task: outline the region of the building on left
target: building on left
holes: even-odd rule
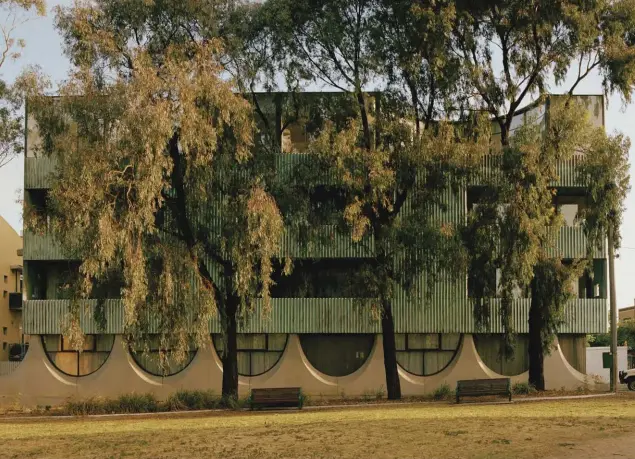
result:
[[[1,293],[0,304],[0,375],[11,372],[23,358],[26,351],[26,345],[23,332],[22,310],[23,302],[22,294],[23,290],[23,269],[22,254],[23,242],[22,238],[5,219],[0,216],[0,289]]]

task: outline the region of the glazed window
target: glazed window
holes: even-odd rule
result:
[[[238,371],[239,375],[244,376],[257,376],[265,373],[274,367],[278,362],[281,357],[286,346],[288,334],[237,334],[237,349]],[[225,347],[225,342],[223,336],[219,334],[213,334],[212,337],[215,349],[219,355],[223,355]]]
[[[85,376],[93,373],[99,369],[107,360],[113,347],[114,339],[114,335],[104,334],[100,335],[86,335],[82,349],[78,350],[72,346],[69,340],[60,335],[42,335],[42,342],[47,355],[52,364],[61,372],[70,376]]]
[[[461,335],[457,334],[431,334],[412,333],[408,334],[395,334],[397,357],[397,361],[403,369],[412,374],[419,376],[430,376],[438,373],[442,371],[452,362],[456,355],[461,341]]]
[[[513,357],[506,359],[500,357],[500,347],[503,339],[502,335],[494,334],[481,334],[473,336],[478,354],[485,365],[493,371],[504,376],[515,376],[523,373],[529,369],[528,346],[528,335],[517,335]]]
[[[327,375],[338,377],[349,375],[360,369],[367,360],[372,350],[376,336],[372,334],[306,334],[300,336],[301,345],[307,359],[314,368]]]
[[[160,335],[151,335],[148,339],[131,344],[130,349],[131,356],[138,366],[148,373],[155,376],[163,377],[175,375],[186,368],[193,360],[197,351],[197,349],[192,342],[183,357],[179,357],[173,349],[167,346],[161,344]]]

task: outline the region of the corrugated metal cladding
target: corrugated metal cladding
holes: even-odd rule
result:
[[[47,157],[25,157],[24,184],[25,189],[46,189],[51,187],[51,182],[49,176],[54,170],[56,162],[55,159]]]
[[[554,250],[554,254],[559,253],[562,258],[582,258],[586,257],[587,239],[584,233],[584,229],[580,226],[573,227],[563,226],[560,230],[559,236],[557,242],[557,249]],[[601,249],[594,249],[594,258],[607,258],[607,250],[606,241],[603,241]]]
[[[557,166],[557,172],[559,179],[550,184],[554,187],[584,187],[585,183],[581,181],[578,175],[578,168],[581,163],[582,159],[578,154],[566,160],[561,161]],[[478,185],[483,184],[483,179],[491,179],[494,175],[494,171],[500,167],[501,156],[496,154],[493,154],[484,156],[478,171],[479,175],[472,180],[471,185]]]
[[[24,234],[24,241],[23,260],[65,260],[68,258],[64,253],[60,244],[55,239],[52,234],[37,234],[25,229]]]
[[[273,300],[269,314],[263,316],[259,307],[241,327],[240,332],[249,333],[379,333],[381,329],[379,321],[374,319],[369,309],[358,304],[354,299],[336,298],[287,298]],[[493,300],[491,307],[491,322],[488,328],[478,329],[474,322],[471,303],[466,297],[454,303],[446,303],[442,308],[438,302],[421,300],[394,304],[395,330],[399,333],[415,332],[468,333],[502,333],[500,318],[500,300]],[[560,328],[559,333],[606,333],[608,317],[607,313],[608,303],[607,299],[575,299],[566,306],[564,316],[565,324]],[[29,334],[61,334],[70,300],[28,300],[24,306],[24,333]],[[121,300],[107,300],[105,305],[106,327],[103,332],[113,334],[122,333],[124,325],[124,309]],[[516,333],[528,333],[527,321],[530,299],[519,299],[514,303],[512,324]],[[94,320],[94,308],[97,300],[88,300],[81,313],[80,324],[85,333],[101,333]],[[210,321],[210,333],[216,333],[221,331],[219,319],[215,318]]]

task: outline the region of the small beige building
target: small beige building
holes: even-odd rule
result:
[[[621,323],[628,320],[635,320],[635,306],[629,306],[624,308],[623,308],[618,311],[618,319],[620,323]]]
[[[23,287],[22,266],[22,251],[23,243],[22,238],[5,219],[0,216],[0,333],[0,361],[8,361],[12,356],[15,360],[22,354],[21,347],[23,343],[22,332],[22,291]]]

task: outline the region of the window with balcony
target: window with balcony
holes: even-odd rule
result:
[[[335,125],[337,129],[345,128],[351,119],[357,117],[357,106],[358,102],[347,94],[341,93],[307,93],[299,96],[295,95],[287,95],[285,99],[281,101],[281,127],[283,127],[281,143],[283,153],[305,153],[311,140],[324,128],[327,120]],[[368,94],[366,103],[372,128],[373,122],[376,116],[376,105],[374,95]]]
[[[606,283],[606,261],[602,259],[593,260],[593,265],[590,271],[584,272],[582,276],[572,281],[571,290],[578,299],[607,298]],[[563,260],[563,264],[570,264],[572,260]]]
[[[33,217],[37,218],[38,224],[45,224],[47,227],[49,223],[49,206],[48,202],[49,196],[49,190],[45,189],[30,189],[25,191],[25,196],[26,202]]]
[[[79,274],[79,262],[71,262],[31,261],[28,266],[29,274],[29,282],[27,286],[29,293],[29,299],[70,299],[72,295],[71,287],[74,280]],[[120,273],[113,271],[107,278],[93,281],[93,290],[90,295],[91,298],[121,298],[121,289],[123,286],[123,279]]]
[[[576,192],[558,191],[558,194],[554,198],[554,204],[558,213],[561,215],[564,221],[563,225],[570,227],[575,227],[580,226],[581,222],[582,222],[581,217],[582,212],[586,206],[586,198],[583,194]]]
[[[502,272],[500,268],[496,268],[495,275],[493,275],[486,281],[489,283],[488,288],[491,291],[495,291],[496,293],[495,297],[500,299],[501,293],[501,286]],[[513,297],[517,299],[520,298],[530,298],[530,289],[528,285],[524,288],[517,286],[513,290]],[[468,297],[474,297],[475,295],[477,282],[475,278],[468,277]]]
[[[294,260],[294,268],[290,275],[286,276],[282,273],[282,267],[278,268],[274,274],[273,279],[275,283],[271,289],[271,296],[277,298],[367,298],[375,296],[364,285],[361,278],[361,272],[370,261],[359,258],[338,258],[336,259],[306,259]]]

